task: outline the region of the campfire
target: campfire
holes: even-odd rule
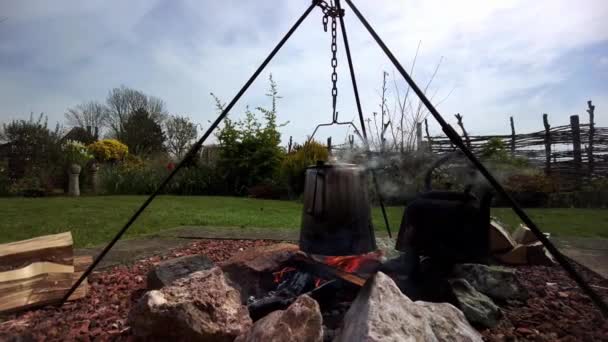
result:
[[[485,328],[496,326],[503,314],[494,300],[500,303],[525,299],[527,295],[521,288],[513,270],[487,265],[495,246],[489,243],[498,236],[490,231],[489,200],[487,196],[478,200],[472,193],[427,192],[408,205],[397,240],[387,249],[378,250],[371,220],[371,208],[366,186],[366,174],[363,169],[351,164],[319,164],[307,170],[299,245],[283,244],[246,251],[212,268],[201,262],[201,271],[167,280],[164,288],[146,293],[131,313],[130,323],[136,336],[144,337],[155,336],[233,341],[258,341],[263,340],[332,341],[373,340],[375,335],[392,339],[481,341],[481,335],[472,327]],[[167,325],[186,329],[179,337],[158,329]],[[195,271],[190,263],[185,265],[171,264],[169,271]],[[500,254],[513,249],[506,246],[510,240],[506,238],[500,248]],[[179,321],[179,317],[203,317],[202,321]],[[395,256],[388,258],[384,251],[390,251]]]
[[[363,286],[368,277],[377,271],[381,264],[382,258],[382,251],[376,251],[360,255],[334,256],[311,255],[298,251],[289,258],[279,270],[272,272],[273,282],[276,287],[261,296],[248,298],[247,304],[252,319],[256,320],[275,310],[284,309],[291,304],[302,294],[307,294],[320,302],[321,308],[328,312],[336,312],[335,307],[344,306],[345,302],[352,301],[358,288]]]

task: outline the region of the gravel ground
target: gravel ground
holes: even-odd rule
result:
[[[78,340],[82,341],[131,340],[126,320],[130,307],[145,291],[145,278],[149,269],[162,260],[186,255],[203,254],[215,262],[226,260],[239,251],[254,247],[273,244],[277,242],[261,240],[201,240],[180,248],[173,249],[165,255],[144,259],[127,266],[118,266],[94,273],[89,277],[90,289],[87,297],[59,308],[48,307],[0,318],[0,341],[41,340]],[[485,339],[491,341],[608,341],[608,322],[602,320],[601,315],[560,267],[527,266],[517,268],[518,277],[531,296],[524,302],[512,301],[501,304],[506,316],[496,328],[480,331]],[[583,268],[578,268],[603,297],[608,299],[608,281]]]

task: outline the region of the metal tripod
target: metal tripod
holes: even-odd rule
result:
[[[344,0],[390,60],[401,75],[440,125],[443,131],[455,146],[457,146],[501,196],[505,198],[515,212],[530,229],[551,254],[601,311],[604,317],[608,317],[608,306],[602,299],[587,283],[523,210],[507,192],[497,180],[464,143],[456,131],[448,124],[413,80],[351,0]],[[328,7],[327,3],[321,0],[313,0],[303,13],[248,80],[199,140],[192,147],[184,157],[167,177],[133,215],[81,276],[66,293],[62,299],[60,305],[64,303],[92,271],[140,215],[178,172],[185,166],[185,162],[196,155],[202,145],[272,59],[316,6],[324,9]],[[339,15],[340,24],[349,66],[362,132],[365,139],[367,138],[350,49],[347,38],[343,15]],[[335,0],[335,6],[339,13],[343,11],[340,5],[340,0]]]

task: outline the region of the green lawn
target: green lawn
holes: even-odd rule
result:
[[[0,198],[0,243],[70,230],[74,237],[76,246],[81,247],[98,245],[108,242],[144,200],[145,196],[101,196],[97,197],[65,198],[61,197],[45,198]],[[260,200],[243,198],[221,197],[159,196],[151,205],[129,231],[127,237],[152,233],[182,225],[255,227],[296,229],[300,226],[301,204],[295,202]],[[542,229],[555,235],[566,236],[608,237],[608,210],[580,209],[530,209],[529,213]],[[498,208],[493,210],[493,214],[509,225],[516,225],[518,221],[510,209]],[[397,231],[401,218],[403,209],[399,207],[389,207],[388,214],[393,231]],[[376,229],[384,231],[384,226],[380,210],[376,207],[373,212]]]

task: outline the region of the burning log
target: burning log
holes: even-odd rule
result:
[[[358,288],[364,285],[367,278],[354,273],[362,270],[366,272],[375,273],[380,266],[379,253],[370,253],[361,255],[328,257],[313,257],[299,251],[287,261],[285,267],[273,273],[274,282],[278,285],[275,291],[271,291],[264,297],[257,299],[249,299],[248,309],[253,320],[257,320],[273,311],[285,309],[295,301],[301,294],[306,294],[322,303],[329,298],[335,297],[335,291],[344,285],[343,281],[353,285]]]
[[[356,274],[347,272],[335,267],[326,264],[309,257],[302,253],[297,253],[290,262],[298,268],[298,269],[306,271],[316,275],[321,278],[326,279],[334,279],[338,278],[360,287],[364,285],[367,279]]]

